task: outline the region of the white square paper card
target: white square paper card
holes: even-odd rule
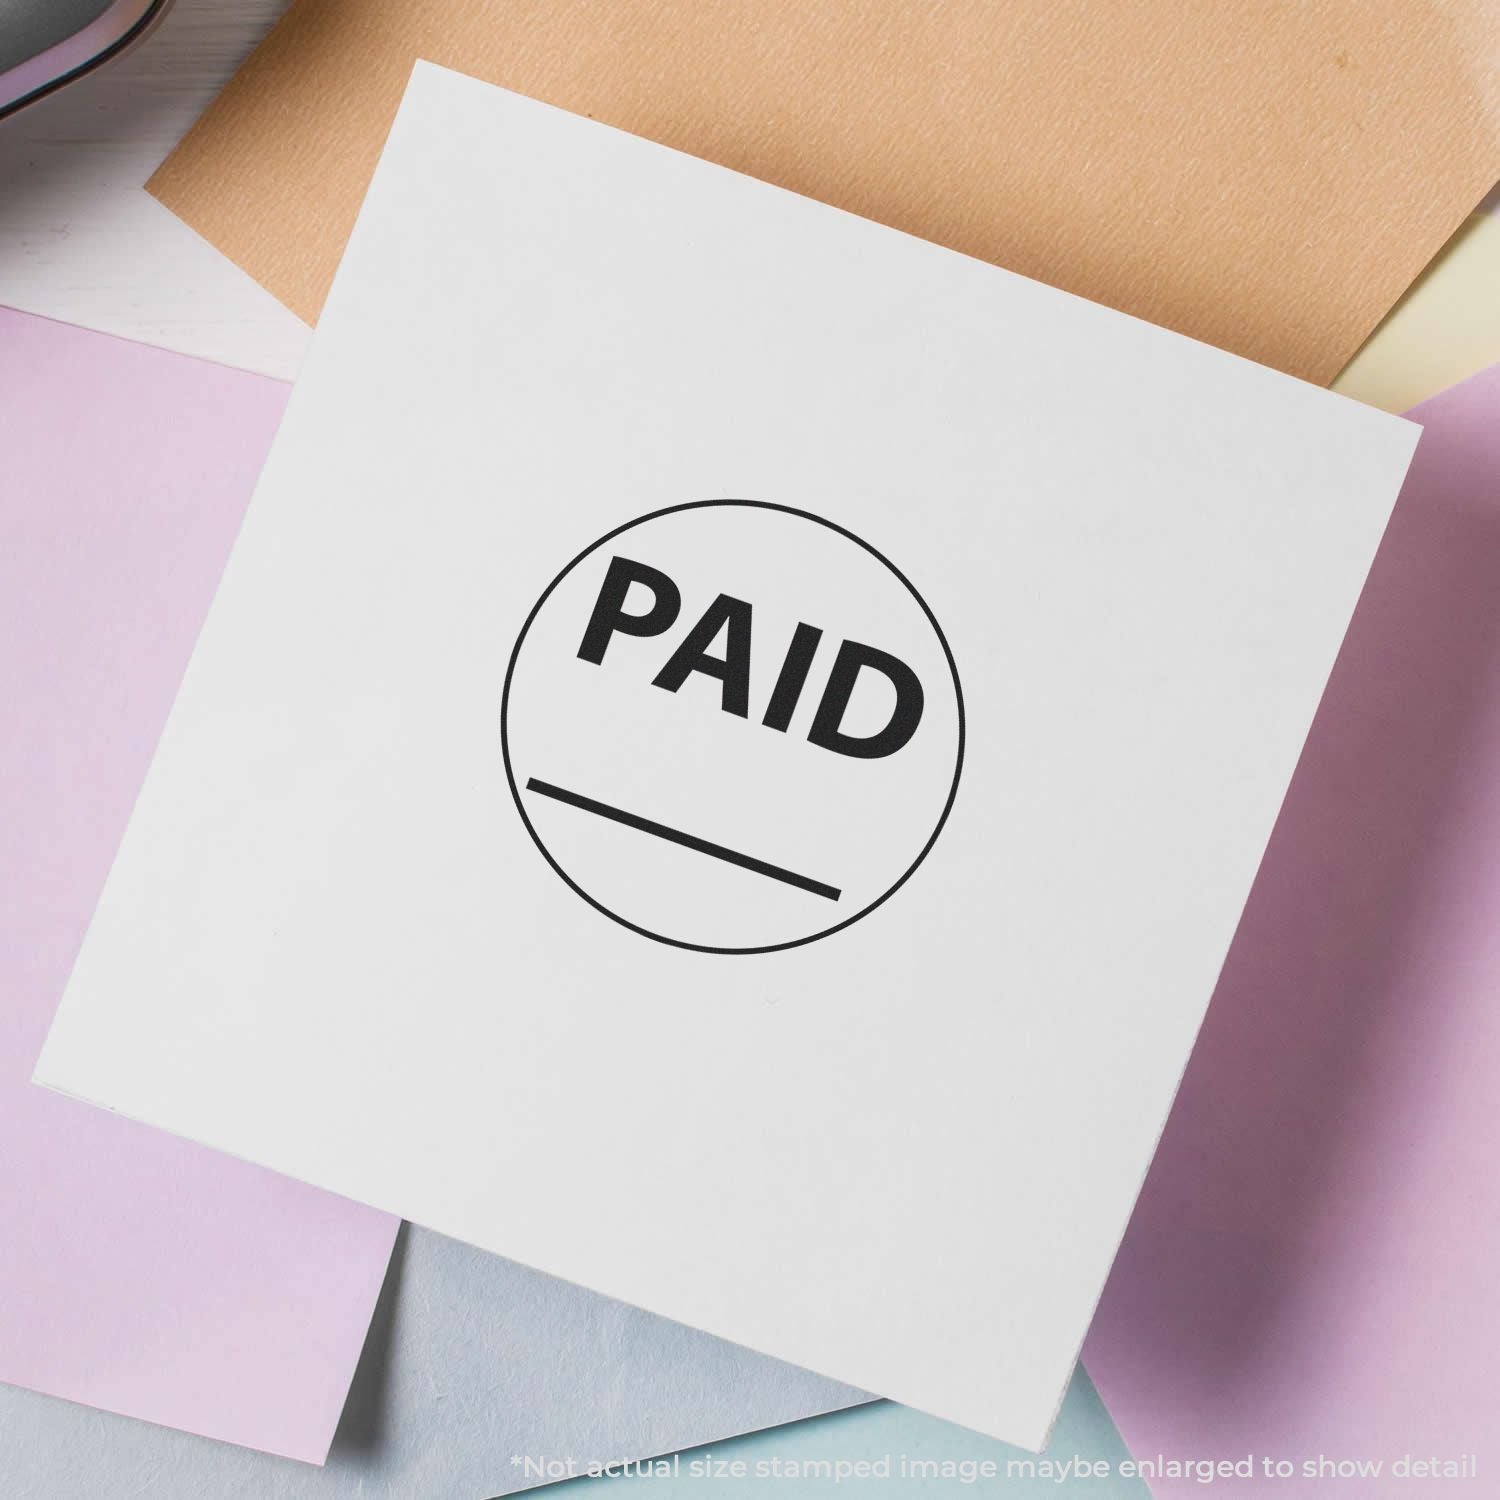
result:
[[[743,1344],[1031,1448],[1047,1433],[1412,448],[1416,429],[1258,366],[806,199],[435,67],[419,65],[37,1073],[42,1081]]]

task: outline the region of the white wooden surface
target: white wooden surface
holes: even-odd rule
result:
[[[285,378],[293,377],[310,332],[301,322],[144,192],[140,186],[281,12],[287,0],[179,0],[157,31],[133,52],[0,124],[0,304]]]

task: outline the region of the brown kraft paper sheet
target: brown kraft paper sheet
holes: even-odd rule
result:
[[[151,181],[149,190],[306,320],[316,320],[415,58],[423,57],[795,190],[1316,381],[1327,383],[1500,175],[1500,0],[907,0],[298,0]]]

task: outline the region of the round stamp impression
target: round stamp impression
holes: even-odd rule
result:
[[[501,734],[506,773],[520,818],[547,863],[578,896],[609,918],[654,941],[717,954],[763,954],[823,939],[876,911],[912,877],[936,841],[954,804],[963,763],[965,728],[962,688],[950,647],[931,608],[893,561],[851,531],[812,512],[763,501],[724,499],[679,504],[630,520],[584,548],[543,588],[512,649],[502,697]]]

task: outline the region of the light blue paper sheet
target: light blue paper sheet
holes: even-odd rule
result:
[[[1059,1495],[1084,1500],[1151,1500],[1148,1486],[1140,1479],[1119,1476],[1120,1464],[1131,1457],[1081,1364],[1076,1370],[1045,1455],[1035,1455],[882,1400],[768,1431],[758,1432],[666,1459],[667,1473],[654,1474],[655,1461],[613,1475],[556,1482],[545,1491],[546,1500],[801,1500],[874,1500],[951,1500],[958,1495],[1003,1496],[1007,1500],[1038,1500]]]
[[[888,1403],[863,1405],[852,1423],[797,1420],[867,1400],[861,1393],[421,1230],[404,1230],[329,1463],[323,1471],[0,1385],[0,1468],[6,1500],[141,1496],[162,1500],[484,1500],[541,1482],[510,1457],[603,1462],[659,1455],[783,1423],[797,1424],[750,1440],[757,1455],[903,1451],[953,1458],[1019,1455],[1018,1451]],[[1123,1457],[1121,1441],[1081,1372],[1065,1405],[1051,1451]],[[644,1489],[619,1490],[616,1480],[583,1480],[598,1500],[657,1500]],[[1105,1500],[1144,1497],[1144,1490],[1091,1483],[1077,1492]],[[760,1482],[760,1500],[801,1500],[800,1484],[768,1488]],[[740,1493],[715,1480],[701,1500],[733,1500]],[[925,1487],[886,1483],[883,1494],[926,1496]],[[694,1482],[678,1479],[672,1500],[689,1500]],[[1005,1483],[1002,1493],[1024,1497],[1044,1491]],[[1069,1492],[1053,1482],[1045,1493]]]
[[[602,1461],[650,1456],[868,1400],[862,1393],[431,1233],[408,1227],[402,1233],[330,1458],[323,1471],[0,1386],[0,1492],[9,1500],[142,1496],[162,1500],[478,1500],[537,1484],[507,1463],[511,1452],[566,1454]]]

